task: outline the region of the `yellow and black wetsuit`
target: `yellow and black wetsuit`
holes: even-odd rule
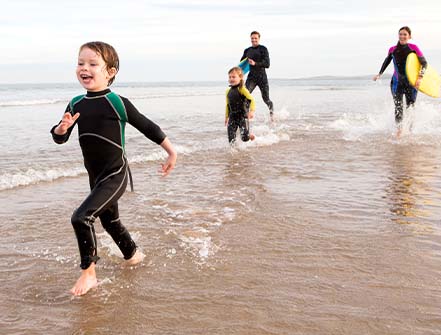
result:
[[[89,92],[78,100],[72,106],[68,105],[66,111],[72,114],[81,113],[77,120],[79,139],[84,159],[84,164],[88,173],[91,192],[73,214],[71,220],[78,242],[80,252],[82,269],[87,269],[92,262],[96,263],[98,259],[96,238],[93,224],[98,216],[104,228],[111,236],[122,252],[125,259],[130,259],[136,251],[136,246],[128,231],[121,223],[118,211],[118,200],[126,189],[128,178],[128,165],[124,150],[124,132],[125,124],[129,123],[155,143],[161,144],[166,136],[159,127],[139,112],[127,98],[119,97],[123,105],[123,116],[119,113],[109,99],[110,89],[99,92]],[[59,144],[64,143],[68,140],[74,126],[70,127],[65,135],[58,135],[54,133],[55,125],[51,131],[54,141]]]
[[[236,85],[229,88],[226,93],[226,117],[228,120],[228,125],[227,129],[229,142],[232,143],[235,141],[236,137],[237,128],[239,128],[241,133],[241,137],[243,141],[248,141],[249,139],[248,105],[251,111],[255,111],[255,103],[253,98],[245,86]]]
[[[268,107],[271,115],[272,115],[274,110],[273,103],[270,99],[269,94],[269,85],[265,68],[270,68],[270,59],[268,51],[266,47],[262,45],[258,45],[256,48],[252,46],[244,50],[241,60],[248,58],[253,60],[257,63],[254,65],[250,65],[250,70],[245,84],[250,93],[252,93],[257,85],[261,92],[262,98],[265,103]]]

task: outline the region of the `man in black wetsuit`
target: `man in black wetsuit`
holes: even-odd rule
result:
[[[270,60],[268,51],[266,47],[259,44],[260,40],[260,32],[254,31],[250,34],[252,46],[245,49],[241,59],[242,60],[247,57],[250,65],[250,70],[245,85],[251,94],[257,85],[262,93],[262,98],[269,109],[271,120],[273,117],[273,103],[269,97],[269,86],[267,76],[265,69],[270,67]]]

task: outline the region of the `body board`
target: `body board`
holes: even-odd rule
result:
[[[244,75],[248,73],[250,69],[250,65],[248,61],[248,58],[244,58],[238,65],[242,70]]]
[[[441,77],[435,69],[428,64],[427,67],[418,90],[423,93],[432,97],[436,98],[440,97],[441,81]],[[419,72],[421,68],[421,65],[416,54],[411,52],[407,57],[406,62],[406,75],[411,85],[414,86],[418,78]]]

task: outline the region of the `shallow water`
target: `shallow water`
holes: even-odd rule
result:
[[[393,109],[386,82],[375,85],[362,81],[349,81],[329,82],[274,82],[271,87],[278,117],[275,124],[269,125],[267,113],[257,93],[257,116],[253,126],[257,141],[229,149],[223,124],[224,86],[208,85],[189,89],[178,86],[170,96],[149,99],[161,89],[136,86],[134,97],[127,94],[139,108],[163,127],[180,152],[177,169],[168,178],[160,178],[156,172],[164,154],[132,129],[128,129],[127,149],[135,182],[135,192],[126,192],[120,202],[121,218],[147,256],[143,264],[132,269],[122,269],[119,251],[97,222],[100,261],[98,265],[99,286],[84,297],[72,299],[68,291],[80,273],[76,241],[68,219],[87,193],[87,178],[81,167],[81,156],[75,135],[64,147],[53,144],[48,131],[64,110],[65,103],[0,107],[0,113],[14,113],[15,117],[0,126],[2,133],[17,136],[6,150],[1,152],[2,182],[0,216],[2,220],[0,251],[2,287],[0,298],[0,333],[9,334],[438,334],[441,324],[440,246],[441,183],[439,178],[441,157],[441,105],[435,100],[419,96],[417,107],[410,113],[403,138],[395,139]],[[21,117],[31,121],[32,127],[23,127]],[[131,92],[131,87],[120,87],[122,91]],[[30,144],[24,137],[38,139]]]

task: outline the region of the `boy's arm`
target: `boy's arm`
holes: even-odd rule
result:
[[[242,86],[240,89],[240,93],[244,96],[245,96],[246,99],[250,101],[250,112],[254,112],[255,110],[255,101],[254,99],[248,90],[245,86]]]
[[[80,113],[73,114],[69,104],[68,105],[65,112],[62,118],[58,124],[52,127],[51,132],[54,142],[58,144],[62,144],[68,141],[71,133],[77,120],[80,115]]]
[[[161,165],[161,172],[163,177],[167,176],[174,168],[176,164],[177,156],[177,154],[174,148],[168,138],[165,138],[161,144],[160,144],[163,149],[167,152],[168,156],[168,157],[165,163]]]
[[[139,131],[143,134],[149,139],[159,145],[163,142],[166,137],[165,133],[161,129],[157,124],[150,120],[138,111],[136,108],[127,98],[121,97],[122,100],[126,109],[127,117],[127,122],[133,126]]]
[[[163,177],[167,176],[174,168],[176,163],[177,158],[177,154],[174,148],[169,140],[159,126],[139,112],[134,106],[127,98],[121,97],[122,100],[126,109],[127,118],[129,123],[142,133],[148,138],[162,147],[167,153],[168,157],[165,163],[161,165],[161,172]]]
[[[228,119],[229,117],[229,107],[228,94],[231,88],[228,88],[226,92],[226,102],[225,117],[225,124]]]

